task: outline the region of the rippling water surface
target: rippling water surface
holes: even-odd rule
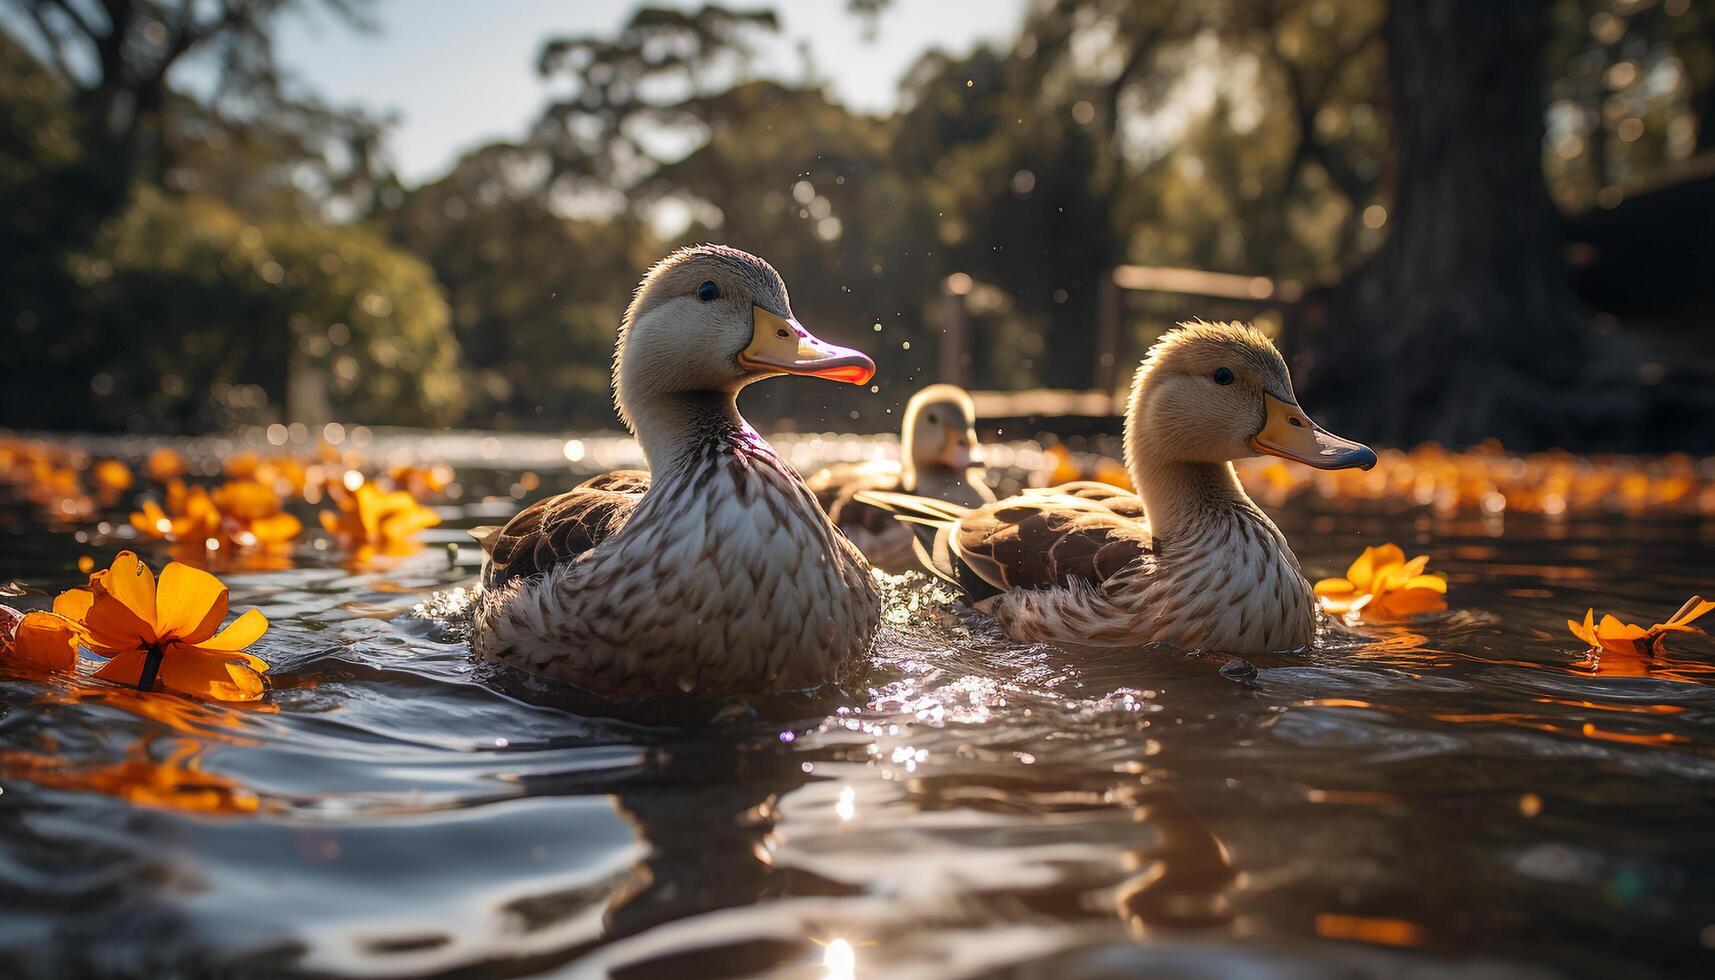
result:
[[[1313,654],[1242,661],[1164,651],[1089,656],[1009,643],[984,621],[944,615],[943,596],[919,577],[893,582],[874,666],[842,689],[744,701],[611,706],[470,660],[457,590],[474,587],[477,551],[445,549],[485,513],[454,508],[425,551],[389,569],[345,570],[331,554],[305,549],[293,570],[227,575],[234,610],[258,605],[275,624],[256,650],[273,663],[271,696],[258,707],[231,707],[0,676],[0,975],[508,976],[556,973],[626,977],[1294,977],[1711,975],[1715,913],[1715,642],[1693,635],[1657,664],[1609,659],[1592,672],[1563,621],[1591,606],[1650,624],[1715,583],[1715,525],[1690,519],[1433,519],[1417,511],[1355,515],[1298,503],[1275,513],[1312,576],[1338,574],[1363,546],[1394,539],[1449,574],[1451,611],[1353,635],[1326,633]],[[106,557],[120,542],[77,545],[12,508],[0,522],[0,577],[50,592],[74,583],[79,552]]]

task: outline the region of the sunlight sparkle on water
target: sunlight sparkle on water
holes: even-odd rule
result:
[[[855,789],[848,785],[842,788],[838,799],[835,805],[836,814],[842,822],[848,822],[854,819],[856,814],[855,801]]]
[[[856,965],[855,951],[850,943],[844,939],[835,939],[825,946],[822,964],[825,972],[825,980],[854,980]]]

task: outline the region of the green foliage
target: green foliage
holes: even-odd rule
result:
[[[1015,41],[955,56],[931,49],[902,82],[900,110],[883,118],[851,111],[814,82],[755,76],[756,44],[780,29],[770,10],[642,6],[615,32],[545,40],[536,65],[556,99],[519,139],[471,151],[444,177],[407,191],[392,175],[383,146],[386,120],[326,106],[305,95],[275,66],[268,27],[286,13],[320,5],[358,23],[368,0],[232,0],[227,18],[184,21],[184,45],[158,29],[164,0],[0,0],[19,11],[7,28],[33,31],[44,65],[0,34],[0,321],[17,330],[0,393],[7,423],[204,428],[282,416],[554,428],[612,425],[608,373],[614,331],[639,273],[675,243],[720,240],[765,255],[787,278],[798,317],[818,333],[875,355],[878,393],[808,383],[757,386],[745,406],[762,423],[808,428],[891,428],[906,397],[939,376],[940,341],[960,308],[969,339],[965,379],[975,387],[1084,387],[1104,377],[1094,364],[1103,281],[1122,262],[1298,279],[1312,289],[1341,281],[1398,233],[1386,17],[1390,0],[1258,0],[1252,3],[1148,4],[1124,0],[1044,0],[1030,5]],[[1577,208],[1668,171],[1715,138],[1713,0],[1558,0],[1552,7],[1547,173],[1562,207]],[[1132,354],[1167,318],[1220,312],[1199,298],[1158,297],[1128,306]],[[199,51],[220,67],[219,95],[201,101],[169,85],[169,70]],[[856,44],[886,16],[888,0],[849,0]],[[90,59],[105,43],[117,61]]]
[[[449,332],[447,307],[427,266],[363,228],[334,228],[297,218],[256,225],[218,202],[143,190],[129,210],[105,229],[96,247],[71,263],[83,291],[83,316],[95,327],[82,332],[102,339],[95,349],[77,352],[93,371],[87,386],[102,422],[154,428],[201,428],[272,417],[282,407],[269,401],[289,395],[310,402],[293,408],[379,423],[443,424],[458,418],[463,406],[456,342]]]
[[[469,393],[473,417],[488,425],[611,425],[610,362],[615,332],[637,276],[661,246],[627,221],[564,220],[542,205],[539,159],[518,147],[496,145],[468,154],[446,177],[413,191],[385,219],[392,239],[427,261],[447,291],[454,328],[472,377]]]

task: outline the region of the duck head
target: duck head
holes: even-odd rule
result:
[[[902,456],[906,468],[912,472],[942,468],[961,474],[974,465],[977,436],[974,428],[975,408],[970,395],[962,388],[947,384],[935,384],[920,390],[908,402],[901,431]]]
[[[1136,375],[1127,417],[1125,450],[1136,481],[1139,467],[1150,462],[1220,463],[1261,454],[1277,456],[1321,469],[1370,468],[1378,461],[1373,449],[1333,434],[1315,424],[1298,405],[1285,362],[1267,336],[1244,324],[1186,324],[1164,335],[1150,351]]]
[[[868,382],[876,370],[873,361],[861,352],[827,343],[815,337],[794,318],[783,279],[766,261],[737,249],[719,245],[701,245],[677,250],[656,264],[643,278],[623,318],[616,346],[614,389],[619,414],[635,432],[652,405],[671,404],[680,395],[718,394],[729,396],[756,380],[786,374],[820,377],[860,385]]]

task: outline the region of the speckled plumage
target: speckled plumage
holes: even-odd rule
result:
[[[1067,575],[1047,588],[1014,588],[1000,595],[989,608],[1004,630],[1018,639],[1078,646],[1127,647],[1161,643],[1185,649],[1208,649],[1243,654],[1300,649],[1310,644],[1314,634],[1314,599],[1286,540],[1269,518],[1247,501],[1216,502],[1170,542],[1159,542],[1106,578]],[[1134,521],[1147,534],[1148,521]]]
[[[996,499],[984,479],[984,469],[972,458],[976,445],[974,402],[967,391],[951,384],[933,384],[915,393],[903,412],[899,460],[833,464],[812,474],[806,481],[829,517],[875,567],[896,574],[918,567],[911,531],[884,511],[857,498],[861,492],[902,492],[975,507]]]
[[[712,693],[798,688],[836,680],[843,665],[865,653],[879,621],[879,598],[864,559],[829,523],[800,479],[749,426],[736,425],[711,432],[680,464],[655,475],[649,489],[610,534],[581,555],[563,558],[539,576],[511,579],[477,607],[477,650],[486,657],[612,694],[639,694],[676,690]]]
[[[706,694],[749,693],[805,687],[836,680],[845,666],[867,652],[880,620],[879,596],[867,562],[831,524],[800,477],[739,415],[735,396],[747,383],[779,374],[814,373],[824,354],[848,366],[863,355],[824,344],[793,320],[784,284],[767,262],[732,248],[701,246],[672,253],[645,276],[621,324],[615,356],[615,403],[645,452],[651,473],[612,473],[525,509],[502,529],[482,529],[479,539],[490,553],[475,611],[474,648],[485,657],[613,695],[632,696],[678,691]],[[764,345],[810,361],[755,361]],[[846,374],[855,384],[868,373]]]
[[[1255,454],[1248,442],[1266,423],[1264,395],[1295,404],[1285,364],[1265,337],[1246,326],[1194,324],[1168,334],[1140,365],[1126,419],[1127,462],[1137,495],[1089,482],[1031,491],[972,510],[897,494],[859,494],[918,527],[926,567],[958,585],[1013,638],[1074,647],[1137,647],[1153,644],[1245,654],[1303,649],[1314,640],[1315,599],[1283,534],[1244,492],[1229,460]],[[1211,380],[1216,368],[1232,372],[1225,384]]]

